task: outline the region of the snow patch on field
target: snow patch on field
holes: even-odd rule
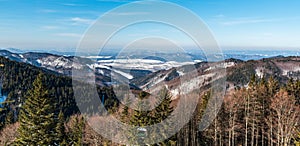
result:
[[[234,62],[221,62],[223,63],[219,63],[215,65],[213,65],[209,67],[205,70],[205,72],[217,69],[223,68],[227,68],[232,67],[236,65]]]
[[[88,56],[84,58],[95,59],[109,59],[113,57],[111,56]]]
[[[143,59],[117,59],[115,60],[101,60],[97,61],[97,64],[108,66],[111,66],[112,68],[136,70],[148,70],[154,72],[160,70],[167,70],[172,68],[173,67],[177,67],[185,65],[193,64],[196,62],[177,62],[173,61],[165,62],[159,60]]]
[[[37,63],[41,64],[41,60],[39,59],[35,60],[37,61]]]
[[[181,71],[178,71],[176,72],[180,75],[178,76],[183,76],[185,74]]]
[[[178,87],[171,89],[170,90],[167,86],[167,90],[168,88],[172,94],[173,95],[173,99],[171,100],[176,100],[174,99],[178,98],[178,95],[182,95],[190,93],[192,91],[197,90],[195,89],[200,89],[201,86],[203,86],[207,85],[213,81],[205,81],[209,78],[211,78],[214,77],[214,81],[215,80],[219,78],[215,77],[216,73],[209,73],[211,74],[201,75],[203,76],[198,76],[187,81],[183,80],[181,80],[181,83]]]
[[[110,70],[111,68],[107,66],[98,64],[90,64],[92,65],[86,64],[88,67],[92,69],[101,68]]]
[[[104,75],[104,71],[100,69],[106,69],[114,72],[119,74],[128,79],[133,79],[133,76],[131,74],[127,73],[124,72],[110,67],[105,65],[97,64],[90,64],[92,65],[87,64],[88,67],[93,70],[98,72],[103,75]]]
[[[264,71],[263,73],[264,68],[260,67],[259,67],[255,69],[256,75],[261,78],[264,76]]]
[[[152,81],[146,82],[148,83],[144,85],[140,88],[148,89],[154,86],[155,85],[156,85],[164,81],[167,76],[166,74],[165,76],[161,77],[157,76],[152,79],[150,80]]]
[[[290,69],[282,69],[282,75],[287,76],[289,72],[299,72],[300,71],[300,67],[298,66],[293,66],[295,67],[291,67]]]
[[[133,76],[127,73],[117,70],[112,70],[115,72],[127,78],[128,79],[133,79]]]
[[[227,62],[224,64],[225,68],[227,68],[232,67],[236,65],[236,63],[232,62]]]
[[[176,96],[180,94],[180,93],[178,89],[173,89],[175,90],[171,90],[170,92],[172,95],[171,101],[172,100],[174,100],[178,97]]]

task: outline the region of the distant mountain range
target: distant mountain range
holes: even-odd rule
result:
[[[129,80],[136,78],[143,77],[151,73],[161,70],[165,70],[169,69],[173,67],[177,67],[188,64],[193,64],[196,62],[185,62],[167,61],[160,59],[156,57],[148,57],[144,59],[114,59],[114,56],[90,56],[76,57],[76,59],[80,61],[74,61],[74,56],[57,55],[55,54],[34,52],[14,53],[7,50],[0,50],[0,55],[11,60],[24,63],[30,64],[35,66],[40,67],[68,76],[72,76],[72,69],[84,70],[88,70],[91,72],[95,72],[98,85],[110,85],[112,81],[110,76],[117,76]]]
[[[111,77],[117,77],[130,82],[131,87],[138,90],[141,89],[150,92],[154,92],[163,87],[167,87],[174,95],[181,93],[189,92],[200,87],[208,85],[217,80],[226,78],[227,89],[231,89],[239,86],[243,86],[247,85],[250,75],[254,74],[259,77],[268,77],[273,76],[282,82],[286,82],[290,78],[300,79],[300,58],[296,56],[292,57],[277,56],[258,60],[252,60],[246,61],[239,59],[229,59],[219,62],[207,62],[204,60],[196,60],[189,62],[184,62],[168,61],[155,56],[142,59],[115,59],[114,56],[97,56],[75,57],[81,61],[74,62],[74,57],[72,56],[57,55],[48,53],[29,52],[15,53],[5,50],[0,50],[0,55],[11,60],[24,63],[30,64],[34,66],[43,68],[68,76],[72,76],[72,69],[82,69],[89,70],[91,74],[95,72],[96,78],[96,83],[100,85],[107,86],[114,84],[118,84]],[[194,74],[190,74],[190,72],[194,72]],[[221,72],[226,70],[226,72]]]

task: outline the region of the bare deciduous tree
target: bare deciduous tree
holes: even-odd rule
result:
[[[271,107],[271,113],[269,119],[269,127],[270,125],[272,131],[272,135],[271,140],[272,138],[272,143],[276,143],[277,146],[287,146],[291,144],[291,141],[293,137],[296,133],[296,129],[295,128],[299,123],[300,108],[294,103],[296,102],[293,96],[289,96],[287,92],[283,90],[280,90],[274,97],[272,100]]]

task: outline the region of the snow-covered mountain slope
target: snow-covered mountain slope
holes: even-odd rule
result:
[[[39,53],[33,52],[23,53],[17,54],[19,53],[13,53],[6,50],[0,50],[0,56],[2,56],[14,61],[26,63],[39,67],[41,67],[63,74],[67,75],[71,75],[71,71],[74,67],[76,69],[81,69],[85,67],[85,65],[83,64],[79,64],[73,63],[73,57],[63,56],[46,53]],[[82,62],[86,62],[90,63],[92,62],[87,59],[86,59]]]
[[[225,69],[236,65],[236,63],[232,61],[226,61],[224,62],[219,62],[213,63],[203,62],[195,64],[190,64],[172,68],[168,70],[162,70],[151,74],[143,78],[138,78],[133,80],[133,83],[142,89],[150,93],[154,94],[158,91],[164,87],[170,90],[172,94],[174,99],[180,94],[187,94],[198,89],[207,85],[226,76]]]
[[[150,93],[154,93],[163,87],[167,87],[171,92],[176,99],[176,95],[183,94],[199,89],[216,81],[222,80],[226,80],[226,88],[229,90],[239,86],[246,86],[250,79],[251,75],[255,75],[260,78],[264,77],[268,78],[272,76],[281,82],[285,82],[291,78],[296,79],[300,79],[300,57],[284,57],[275,57],[266,59],[245,61],[234,59],[228,59],[222,62],[217,62],[213,63],[205,62],[198,63],[194,65],[184,65],[179,67],[175,67],[168,70],[163,70],[152,73],[147,76],[140,78],[133,79],[132,82],[140,88]]]
[[[195,60],[194,62],[184,62],[168,61],[153,57],[141,59],[112,59],[112,56],[99,56],[75,57],[80,61],[74,62],[74,56],[65,56],[46,53],[37,53],[33,52],[25,53],[15,53],[5,50],[0,50],[0,55],[15,61],[27,63],[36,66],[48,69],[68,76],[72,75],[72,69],[87,70],[90,75],[95,74],[97,84],[110,86],[116,84],[129,84],[136,89],[140,89],[151,92],[157,91],[163,87],[166,87],[175,95],[186,93],[209,84],[219,79],[227,78],[227,84],[235,86],[243,86],[247,84],[251,75],[255,74],[259,77],[268,77],[273,76],[283,83],[290,78],[300,79],[300,61],[299,57],[286,57],[280,56],[266,59],[245,61],[234,59],[228,59],[222,62],[203,62]],[[222,69],[226,69],[226,73],[219,70]]]
[[[6,57],[7,58],[11,60],[13,60],[19,62],[26,62],[26,60],[22,57],[24,56],[15,53],[9,52],[11,51],[4,50],[0,50],[0,56]]]
[[[47,53],[38,53],[34,52],[22,53],[13,53],[9,51],[5,50],[0,50],[0,55],[15,61],[20,62],[27,63],[38,67],[42,67],[68,76],[72,76],[72,69],[82,70],[83,69],[92,72],[96,73],[96,77],[100,83],[98,84],[112,84],[113,80],[111,77],[117,77],[126,80],[132,80],[140,77],[144,77],[149,74],[156,72],[160,70],[168,70],[173,67],[177,67],[185,65],[191,65],[195,62],[183,62],[167,61],[159,59],[155,61],[155,58],[137,59],[112,59],[111,60],[112,56],[86,56],[76,57],[77,61],[75,62],[73,56],[66,56],[58,55]]]
[[[147,70],[153,72],[155,72],[161,70],[167,70],[173,67],[177,67],[189,64],[195,64],[195,62],[184,62],[166,61],[166,62],[158,60],[148,59],[116,59],[114,60],[99,60],[98,63],[100,65],[110,66],[114,68],[124,69],[129,70]]]

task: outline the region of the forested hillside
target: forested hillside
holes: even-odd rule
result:
[[[28,93],[34,88],[33,83],[37,78],[39,74],[43,74],[40,78],[41,83],[47,91],[47,97],[51,101],[50,105],[54,107],[53,114],[53,119],[58,119],[60,112],[62,116],[60,120],[64,118],[63,122],[68,121],[72,124],[73,119],[79,119],[71,117],[79,117],[79,111],[76,104],[74,96],[73,97],[72,79],[68,77],[62,75],[45,69],[36,67],[25,63],[21,63],[9,60],[3,57],[0,57],[0,72],[1,78],[2,94],[7,96],[6,102],[1,103],[0,112],[0,129],[4,131],[2,133],[1,131],[0,146],[8,142],[8,144],[16,137],[15,133],[10,136],[11,132],[15,132],[17,126],[18,128],[20,117],[19,119],[20,111],[25,106],[28,98],[30,94]],[[98,88],[99,93],[105,94],[105,101],[107,106],[114,105],[115,100],[110,100],[107,95],[111,95],[111,90],[104,88]],[[37,108],[30,104],[29,108]],[[41,92],[46,92],[46,91],[38,91]],[[5,131],[8,130],[9,132]]]
[[[291,79],[285,84],[281,84],[273,78],[259,78],[252,76],[247,87],[244,87],[240,89],[229,92],[224,99],[222,109],[218,114],[218,116],[206,131],[202,132],[205,138],[211,140],[204,145],[273,145],[278,145],[283,146],[294,145],[298,141],[299,144],[299,135],[300,129],[299,125],[300,119],[300,99],[299,95],[300,87],[300,80],[295,81]]]
[[[197,108],[189,122],[178,132],[173,136],[169,138],[165,137],[167,132],[162,129],[156,129],[165,132],[158,132],[157,136],[167,140],[160,142],[160,145],[185,145],[196,146],[201,145],[206,146],[265,145],[271,145],[286,146],[300,144],[300,81],[295,79],[284,80],[280,80],[271,76],[270,72],[265,76],[258,76],[256,72],[244,74],[243,68],[256,71],[250,67],[258,65],[244,63],[238,67],[237,73],[241,72],[243,77],[248,78],[240,84],[234,74],[230,74],[234,79],[230,81],[240,85],[246,85],[227,90],[220,111],[215,113],[217,117],[204,132],[199,130],[199,124],[206,108],[213,110],[215,106],[208,104],[214,91],[205,88],[202,93],[193,93],[188,94],[186,99],[192,102],[198,102]],[[0,145],[120,145],[102,137],[99,133],[95,132],[83,118],[78,109],[75,101],[71,78],[47,70],[22,63],[15,62],[0,57],[0,67],[2,90],[2,94],[7,96],[6,101],[1,105],[0,116],[1,127],[0,134]],[[152,111],[141,111],[142,106],[148,106],[147,103],[140,102],[135,110],[131,109],[117,101],[111,88],[103,88],[98,85],[97,90],[100,97],[104,97],[103,103],[108,111],[121,121],[125,123],[141,127],[158,123],[167,118],[176,108],[178,100],[185,97],[181,96],[172,101],[172,95],[168,89],[162,88],[157,97],[156,106]],[[128,138],[127,142],[133,145],[142,145],[152,142],[141,139],[136,139],[136,131],[128,131]],[[136,98],[147,98],[149,93],[136,91]],[[87,107],[87,110],[93,110],[98,109],[95,107]],[[269,70],[276,71],[271,64]],[[82,100],[89,101],[86,97],[81,97]],[[198,95],[200,101],[194,101]],[[96,116],[106,116],[100,113]],[[177,121],[169,121],[175,124]],[[234,73],[231,67],[231,73]]]
[[[75,101],[73,97],[72,86],[72,82],[71,78],[65,77],[53,72],[40,68],[35,67],[24,63],[20,63],[13,61],[0,57],[0,64],[2,64],[1,70],[2,94],[7,96],[6,103],[3,105],[1,113],[1,121],[4,122],[3,120],[8,113],[6,112],[13,112],[13,115],[18,115],[19,107],[25,102],[25,98],[24,98],[27,94],[28,90],[32,89],[33,82],[36,78],[39,73],[43,72],[44,74],[42,81],[49,91],[50,97],[54,99],[55,103],[58,108],[63,110],[64,114],[71,115],[78,112]],[[15,116],[15,120],[17,117]]]

